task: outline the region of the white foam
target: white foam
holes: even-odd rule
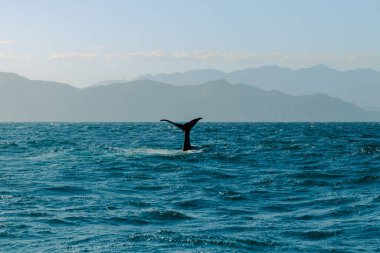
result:
[[[37,161],[41,161],[51,159],[56,157],[62,153],[62,152],[53,151],[49,151],[45,153],[43,153],[35,156],[31,156],[27,158],[30,160]]]
[[[146,148],[137,148],[133,149],[122,149],[123,153],[124,153],[127,155],[154,155],[169,156],[186,155],[186,154],[199,153],[203,151],[201,150],[190,150],[185,152],[181,150],[175,149],[164,149]]]
[[[13,198],[13,196],[11,195],[0,195],[0,199],[6,199]]]

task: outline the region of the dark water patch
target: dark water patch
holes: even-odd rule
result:
[[[69,140],[53,139],[33,139],[35,140],[30,140],[26,142],[27,145],[34,148],[41,148],[45,149],[53,147],[58,147],[63,148],[66,146],[76,146],[77,144],[78,143]]]
[[[289,144],[284,146],[283,145],[282,149],[290,151],[294,151],[301,150],[304,148],[302,145],[293,144]]]
[[[93,217],[87,216],[83,216],[77,215],[79,216],[68,216],[64,218],[65,223],[66,222],[70,222],[72,224],[81,224],[85,223],[90,224],[97,220]]]
[[[15,239],[19,236],[17,234],[5,232],[4,231],[0,231],[0,241],[3,239]]]
[[[57,187],[53,187],[45,188],[44,190],[46,191],[59,193],[64,194],[73,194],[75,193],[80,194],[84,194],[89,192],[85,189],[81,187],[71,186],[59,186]]]
[[[351,180],[351,183],[355,185],[358,184],[369,184],[376,183],[380,182],[380,175],[365,175],[365,176],[355,179]]]
[[[240,177],[236,174],[227,173],[217,172],[211,172],[210,175],[211,177],[223,180],[228,180]]]
[[[261,240],[247,239],[236,239],[237,242],[241,245],[243,245],[248,248],[255,247],[253,248],[260,247],[269,247],[269,248],[273,247],[277,247],[282,246],[282,244],[278,242],[270,240],[265,240],[259,241]]]
[[[149,185],[143,184],[145,185],[137,185],[134,189],[142,191],[159,191],[164,190],[170,188],[170,186],[160,185],[151,185],[147,184]]]
[[[285,235],[293,236],[297,237],[301,239],[312,240],[324,240],[329,238],[338,236],[342,234],[344,232],[340,230],[316,230],[312,230],[310,231],[301,232],[297,231],[290,231],[285,233]]]
[[[205,170],[201,169],[198,171],[199,170],[193,171],[191,171],[185,174],[186,177],[189,182],[198,184],[199,183],[210,181],[220,182],[222,180],[232,180],[239,177],[237,176],[239,175],[234,175],[230,173],[226,173],[210,170]]]
[[[378,197],[373,198],[373,200],[371,201],[376,202],[380,202],[380,195],[376,196]]]
[[[172,210],[158,209],[149,209],[141,212],[140,216],[144,218],[144,219],[163,220],[184,220],[191,219],[193,218],[181,212]]]
[[[108,164],[110,165],[105,168],[102,169],[111,173],[116,173],[114,174],[119,173],[121,175],[127,171],[127,169],[126,168],[122,166],[118,166],[114,164]],[[104,163],[103,164],[104,166]]]
[[[216,202],[204,199],[190,199],[192,200],[188,200],[178,201],[173,204],[179,208],[192,209],[211,208],[217,206],[218,203]]]
[[[107,219],[106,221],[111,224],[116,225],[122,225],[126,224],[131,225],[147,225],[150,223],[147,221],[142,219],[138,219],[135,217],[127,216],[129,217],[112,217]]]
[[[332,179],[336,179],[340,178],[345,177],[345,175],[334,173],[319,172],[313,171],[302,171],[302,172],[291,175],[290,176],[295,178],[306,179],[328,179],[326,180]]]
[[[272,204],[270,205],[264,206],[260,208],[262,210],[266,212],[275,213],[285,213],[294,211],[295,209],[289,205],[285,204]]]
[[[129,205],[135,206],[141,208],[151,207],[152,205],[151,203],[145,202],[143,201],[137,200],[135,201],[129,201],[128,204]]]
[[[39,217],[47,217],[52,215],[46,212],[42,212],[34,211],[31,212],[27,212],[29,213],[23,214],[26,216],[38,218]],[[21,216],[22,216],[22,214],[18,214]]]
[[[127,177],[126,178],[132,179],[135,180],[148,180],[155,179],[155,178],[147,173],[134,173],[130,175],[125,176]]]
[[[259,184],[264,185],[271,185],[276,183],[276,181],[274,179],[270,178],[263,178],[258,181],[260,182],[256,182]]]
[[[297,182],[299,183],[296,184],[301,185],[307,187],[322,187],[331,186],[331,182],[323,180],[311,179],[307,180],[303,180]]]

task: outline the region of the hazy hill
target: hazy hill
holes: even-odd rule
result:
[[[68,85],[54,82],[38,81],[33,81],[17,75],[9,73],[0,73],[0,121],[44,121],[48,120],[53,121],[57,121],[69,118],[71,114],[70,110],[75,107],[75,104],[79,99],[80,90]]]
[[[236,71],[230,73],[214,70],[195,70],[183,73],[162,74],[154,75],[144,75],[140,79],[148,79],[176,85],[188,85],[199,84],[210,81],[223,79],[231,83],[243,83],[251,85],[267,90],[277,90],[292,95],[304,95],[316,93],[325,93],[331,96],[338,97],[346,101],[352,102],[362,107],[380,109],[380,73],[372,70],[362,69],[346,71],[338,71],[327,67],[323,65],[319,65],[314,67],[297,70],[293,70],[276,66],[269,66]]]
[[[176,120],[183,120],[202,115],[207,121],[365,121],[380,120],[380,114],[368,112],[352,104],[321,94],[302,96],[291,96],[275,91],[266,91],[249,85],[239,84],[233,85],[223,80],[208,82],[200,85],[182,86],[177,86],[149,80],[141,80],[111,85],[78,89],[65,84],[40,81],[34,81],[12,74],[0,73],[0,121],[157,121],[164,117]]]

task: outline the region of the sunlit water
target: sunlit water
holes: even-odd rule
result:
[[[181,152],[182,132],[165,123],[63,124],[0,124],[0,252],[269,252],[373,252],[380,251],[380,124],[374,123],[355,124],[313,123],[272,124],[258,123],[199,123],[192,132],[192,144],[198,146],[197,151]]]

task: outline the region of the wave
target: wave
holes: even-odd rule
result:
[[[139,233],[132,235],[129,239],[136,242],[141,241],[170,242],[176,244],[184,244],[203,247],[207,247],[206,249],[211,249],[208,247],[217,247],[218,250],[214,252],[223,252],[230,247],[229,253],[231,248],[238,249],[255,250],[265,247],[271,248],[281,246],[281,244],[272,240],[261,240],[252,238],[248,239],[243,239],[225,236],[201,235],[187,235],[181,234],[177,232],[165,230],[161,230],[153,234],[145,234]],[[213,252],[215,250],[211,250]]]

